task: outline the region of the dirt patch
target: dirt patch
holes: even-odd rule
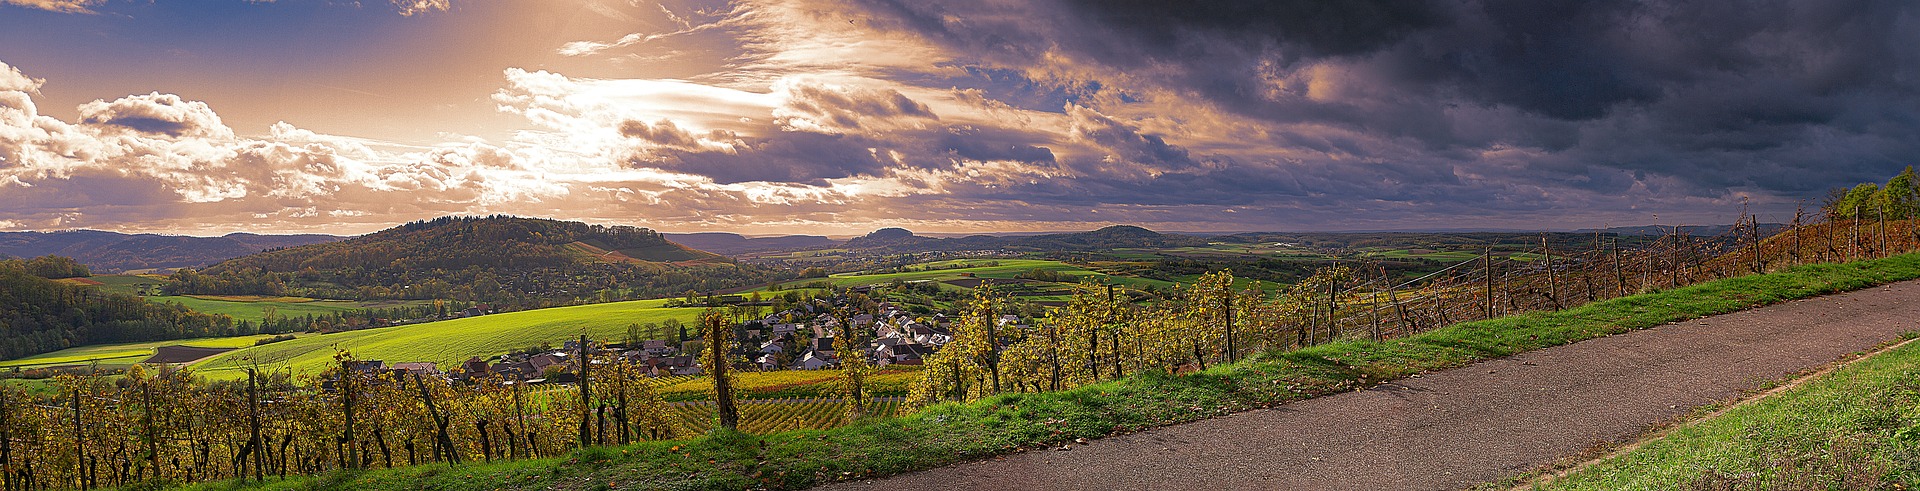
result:
[[[207,348],[178,345],[157,347],[155,355],[147,359],[144,363],[187,363],[234,350],[234,348]]]
[[[99,281],[88,278],[65,278],[67,279],[55,280],[57,281],[65,283],[81,285],[94,286],[104,285],[104,283]]]

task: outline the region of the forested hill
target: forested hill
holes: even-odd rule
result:
[[[336,241],[341,237],[326,235],[264,235],[236,233],[218,237],[204,237],[121,233],[90,230],[74,230],[51,232],[0,232],[0,255],[22,258],[55,255],[72,258],[101,273],[112,273],[132,270],[200,267],[270,249]]]
[[[172,293],[297,295],[368,300],[445,298],[493,302],[534,303],[565,300],[602,300],[659,296],[732,287],[771,279],[767,270],[736,265],[724,257],[675,244],[652,230],[627,226],[605,226],[555,220],[499,216],[482,217],[447,217],[412,223],[344,241],[276,250],[225,261],[199,272],[185,271],[175,274],[167,288]]]
[[[55,281],[36,275],[49,269],[18,260],[0,260],[0,359],[11,359],[80,345],[250,334],[247,326],[236,326],[229,317],[197,313],[176,305],[151,303],[134,296],[105,293],[97,288]]]

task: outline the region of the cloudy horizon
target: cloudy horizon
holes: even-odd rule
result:
[[[1837,187],[1884,179],[1920,159],[1920,53],[1920,4],[1897,1],[1543,3],[1510,0],[1317,2],[969,1],[285,0],[261,1],[0,0],[0,212],[0,230],[90,229],[206,235],[230,232],[359,234],[436,216],[506,214],[634,225],[669,231],[854,236],[883,226],[942,233],[1085,230],[1112,223],[1187,232],[1456,229],[1563,230],[1611,226],[1731,223],[1743,208],[1780,223]]]

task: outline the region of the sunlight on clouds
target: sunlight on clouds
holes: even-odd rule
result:
[[[433,12],[444,12],[452,9],[452,0],[391,0],[392,4],[397,8],[399,13],[403,16],[410,16],[418,14]]]
[[[104,2],[106,0],[0,0],[0,3],[63,13],[75,13],[90,14],[94,13],[90,7]]]

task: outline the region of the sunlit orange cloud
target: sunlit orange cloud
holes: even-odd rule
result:
[[[608,0],[404,1],[321,6],[275,2],[183,8],[187,14],[218,11],[229,27],[256,15],[282,23],[307,8],[320,20],[199,43],[164,37],[152,50],[113,56],[114,43],[76,38],[27,39],[26,53],[0,55],[0,229],[93,228],[208,233],[240,229],[356,233],[438,215],[507,213],[641,225],[664,230],[853,235],[886,225],[931,232],[1070,230],[1122,222],[1172,230],[1390,229],[1464,223],[1459,227],[1538,228],[1553,224],[1643,223],[1654,208],[1671,220],[1709,223],[1736,212],[1742,199],[1777,214],[1809,185],[1774,175],[1812,175],[1802,158],[1810,143],[1790,139],[1777,150],[1725,150],[1786,129],[1699,138],[1647,128],[1749,124],[1711,120],[1710,104],[1622,96],[1604,110],[1557,107],[1572,96],[1616,97],[1614,91],[1557,95],[1530,77],[1485,81],[1525,67],[1451,73],[1425,50],[1451,50],[1448,60],[1473,60],[1503,38],[1482,9],[1436,4],[1389,12],[1343,11],[1328,25],[1408,25],[1388,33],[1323,29],[1301,34],[1247,27],[1291,28],[1286,5],[1228,2],[1220,11],[1276,16],[1257,19],[1125,4],[1103,9],[1058,2],[848,2],[833,0],[724,0],[648,3]],[[111,33],[116,18],[159,18],[160,3],[34,2],[33,15]],[[1862,154],[1908,155],[1882,134],[1832,133]],[[1763,162],[1780,172],[1728,177],[1740,162]],[[1684,82],[1652,81],[1674,94],[1705,90]],[[1734,92],[1764,102],[1782,84]],[[1636,57],[1669,52],[1639,45]]]

